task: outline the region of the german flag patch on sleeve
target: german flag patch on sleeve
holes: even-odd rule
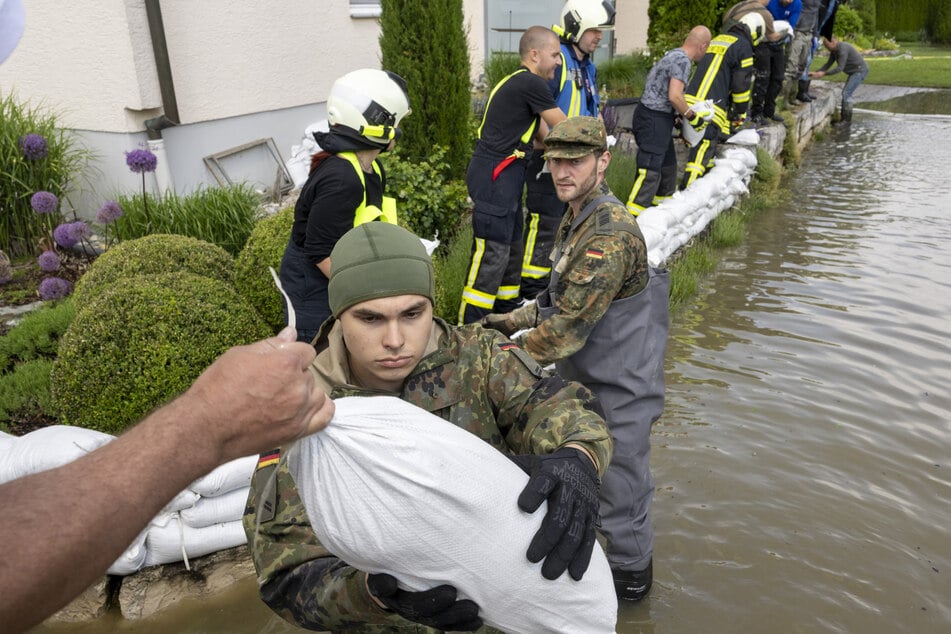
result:
[[[592,248],[586,249],[586,256],[590,258],[597,259],[599,260],[603,258],[604,254],[603,250]]]
[[[257,469],[261,469],[265,467],[277,464],[280,459],[280,450],[279,448],[260,454],[258,463],[257,464]]]

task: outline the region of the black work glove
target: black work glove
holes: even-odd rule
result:
[[[367,575],[367,586],[371,594],[390,610],[411,621],[440,630],[449,631],[475,631],[484,624],[478,614],[479,608],[471,599],[456,600],[457,591],[454,586],[443,584],[421,592],[408,591],[398,588],[397,579],[390,574],[381,573]]]
[[[479,322],[485,329],[495,329],[507,337],[511,337],[518,330],[513,323],[509,313],[503,314],[496,314],[492,313],[485,316]]]
[[[596,539],[595,528],[598,522],[600,483],[594,463],[579,449],[567,447],[546,455],[519,455],[511,458],[531,477],[517,500],[519,508],[530,513],[535,512],[544,500],[548,501],[547,513],[527,552],[527,557],[533,564],[545,558],[541,573],[548,580],[557,579],[566,569],[574,580],[580,580],[587,569]]]

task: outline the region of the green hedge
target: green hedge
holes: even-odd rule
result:
[[[294,208],[287,208],[258,222],[236,260],[235,269],[235,284],[239,292],[246,301],[256,309],[275,333],[284,327],[283,298],[277,289],[268,267],[273,267],[276,272],[280,272],[280,264],[291,234],[294,216]]]
[[[255,310],[242,299],[232,285],[222,281],[185,272],[123,278],[96,299],[80,309],[63,338],[51,374],[52,411],[65,423],[117,434],[189,387],[202,371],[231,346],[248,343],[271,335],[270,330]]]
[[[118,243],[99,256],[87,272],[77,282],[74,295],[77,308],[81,309],[120,280],[143,275],[152,276],[167,273],[186,271],[217,279],[230,284],[234,282],[234,259],[224,249],[208,242],[180,235],[157,234]]]

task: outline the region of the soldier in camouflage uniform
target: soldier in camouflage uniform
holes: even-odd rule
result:
[[[669,281],[666,271],[649,269],[645,242],[637,222],[602,180],[610,160],[603,123],[592,117],[574,117],[556,125],[545,140],[547,158],[559,198],[568,203],[552,255],[553,271],[548,288],[534,304],[527,304],[508,314],[487,316],[482,323],[511,336],[520,329],[534,328],[516,340],[541,364],[555,363],[560,375],[581,382],[598,396],[615,441],[615,452],[601,491],[602,531],[607,540],[607,551],[619,599],[640,600],[651,588],[653,533],[649,515],[654,486],[649,467],[649,428],[662,412],[664,395],[663,362],[667,334]]]
[[[556,559],[549,554],[541,570],[547,578],[556,578],[566,567],[575,579],[580,578],[593,546],[598,504],[597,481],[611,459],[612,441],[594,395],[584,387],[546,372],[528,354],[498,333],[475,324],[455,328],[432,316],[433,284],[432,264],[418,238],[399,227],[385,223],[366,223],[345,234],[333,251],[329,295],[334,317],[323,324],[315,341],[317,356],[311,368],[319,384],[331,397],[394,394],[467,430],[504,453],[530,455],[537,460],[562,460],[577,481],[590,481],[590,541],[581,559],[547,569]],[[262,456],[253,478],[244,522],[264,602],[285,619],[308,629],[356,632],[428,632],[473,629],[482,623],[473,615],[477,607],[470,601],[455,601],[455,589],[444,585],[432,590],[443,602],[442,608],[464,615],[438,620],[382,607],[378,589],[382,575],[370,575],[347,565],[325,549],[315,535],[296,486],[277,449]],[[370,344],[380,326],[400,342],[384,343],[385,353]],[[405,237],[412,242],[413,257],[390,257]],[[570,494],[573,483],[562,481],[554,488]],[[425,594],[400,591],[403,596]]]

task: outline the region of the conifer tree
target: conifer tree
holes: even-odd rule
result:
[[[471,109],[468,48],[463,18],[462,0],[381,0],[381,27],[380,44],[383,69],[397,73],[407,81],[412,114],[403,119],[401,125],[404,135],[400,142],[401,154],[410,160],[426,158],[435,144],[450,149],[445,159],[449,164],[449,178],[463,178],[471,151],[471,134],[470,129]]]

